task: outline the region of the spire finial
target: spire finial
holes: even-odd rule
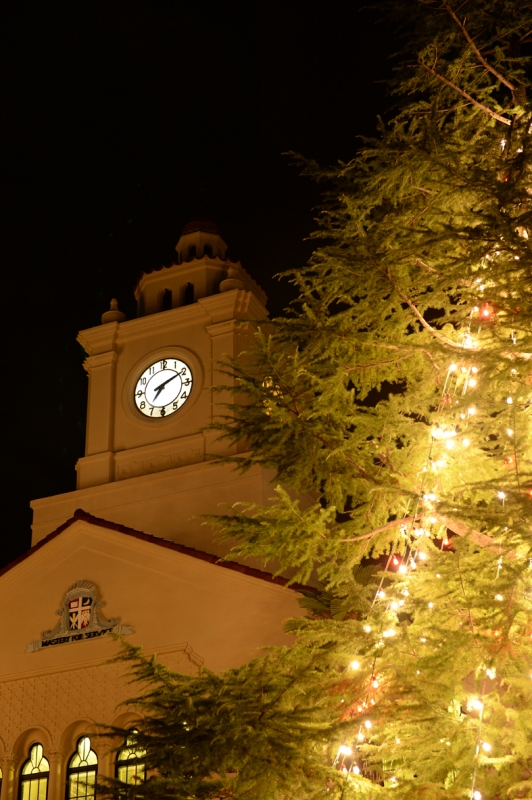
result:
[[[101,320],[102,324],[113,322],[122,322],[126,320],[126,315],[118,309],[118,303],[116,298],[112,298],[110,305],[110,309],[102,314]]]

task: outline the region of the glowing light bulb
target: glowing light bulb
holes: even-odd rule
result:
[[[369,625],[365,625],[363,628],[364,632],[369,633],[371,632],[371,626]]]
[[[470,445],[470,441],[468,438],[464,438],[462,441],[462,445],[465,447],[467,447]]]
[[[470,702],[469,703],[469,707],[472,709],[480,712],[483,708],[483,703],[477,698],[472,698]]]
[[[474,378],[470,378],[468,382],[468,385],[471,387],[475,387],[477,383],[476,379]]]
[[[364,740],[364,736],[362,732],[359,732],[357,736],[358,741],[362,741]]]
[[[506,403],[509,405],[513,404],[513,399],[510,397],[509,397],[506,399]]]
[[[418,558],[423,561],[428,559],[428,555],[425,552],[421,551],[418,554]]]
[[[407,572],[407,568],[405,564],[401,564],[399,567],[398,571],[402,574],[404,574]]]
[[[396,740],[396,744],[400,744],[401,742],[400,738],[397,737]]]
[[[341,745],[338,752],[343,755],[350,755],[352,754],[352,750],[349,746],[345,745]]]
[[[447,439],[446,443],[446,447],[449,449],[455,448],[454,447],[455,443],[453,439]]]
[[[391,606],[392,610],[396,610],[399,606],[398,602],[397,601],[393,601],[391,604]]]
[[[500,602],[502,602],[504,598],[503,597],[501,594],[497,594],[495,597],[496,600]]]
[[[432,601],[428,603],[428,606],[429,608],[433,608],[434,607],[434,603]]]
[[[476,412],[476,408],[473,406],[471,406],[468,410],[468,412],[469,416],[473,416]]]
[[[357,660],[353,660],[349,665],[352,670],[356,670],[360,669],[360,664]]]
[[[508,427],[507,432],[508,436],[512,437],[514,433],[513,429],[509,428]]]
[[[504,492],[503,491],[499,491],[498,493],[497,491],[497,497],[502,500],[505,499],[506,496]]]
[[[482,795],[480,791],[476,790],[475,789],[472,796],[473,800],[482,800]]]
[[[494,679],[496,675],[496,670],[491,668],[487,668],[486,671],[486,673],[490,679]]]
[[[383,637],[388,638],[390,638],[396,635],[396,630],[391,628],[386,630],[383,633]]]
[[[372,728],[372,722],[369,720],[365,720],[364,724],[366,728],[368,730]]]
[[[409,595],[408,589],[406,588],[402,590],[402,592],[403,596],[408,597]]]
[[[384,591],[382,590],[380,590],[377,594],[378,597],[382,599],[386,597],[386,595]]]
[[[374,688],[378,688],[379,684],[377,679],[375,677],[372,681],[372,687]]]
[[[487,742],[482,742],[482,749],[486,752],[490,752],[492,748],[491,749],[491,744],[490,744]]]
[[[471,368],[471,372],[474,374],[478,373],[478,368],[476,366],[472,366]]]
[[[426,643],[427,639],[425,637],[421,637],[420,640],[422,643]]]
[[[357,764],[352,769],[353,773],[358,775],[359,773],[360,775],[360,769]]]

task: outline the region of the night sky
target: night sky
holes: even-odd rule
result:
[[[98,324],[113,295],[128,318],[136,315],[132,290],[141,271],[173,262],[173,250],[183,225],[197,213],[202,196],[208,213],[221,225],[231,258],[239,259],[268,292],[270,312],[279,314],[291,296],[273,277],[277,272],[304,265],[312,249],[305,239],[312,229],[319,192],[282,154],[292,149],[325,165],[354,156],[359,135],[373,135],[377,116],[391,104],[380,81],[390,75],[393,35],[362,2],[291,1],[287,3],[114,2],[10,3],[3,15],[8,84],[3,127],[7,229],[3,259],[3,351],[4,495],[0,545],[0,567],[26,550],[30,545],[31,499],[75,489],[75,461],[83,454],[87,382],[76,331]]]

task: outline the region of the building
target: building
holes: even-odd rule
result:
[[[32,549],[0,573],[0,763],[2,778],[0,800],[59,800],[92,796],[90,786],[96,774],[129,776],[142,773],[142,762],[124,762],[139,755],[125,747],[118,757],[109,752],[109,744],[98,736],[97,722],[127,725],[135,714],[118,704],[133,693],[125,681],[122,665],[108,662],[118,647],[108,631],[121,633],[177,671],[195,675],[203,663],[215,672],[236,666],[259,654],[262,646],[288,643],[281,626],[286,617],[300,614],[297,592],[261,569],[261,564],[220,561],[230,547],[214,541],[212,529],[202,525],[201,514],[225,512],[222,506],[240,500],[267,503],[272,475],[257,467],[243,475],[219,458],[237,452],[207,427],[222,413],[230,415],[233,394],[215,390],[230,380],[219,368],[225,355],[236,357],[247,347],[256,322],[267,318],[265,294],[239,263],[229,261],[220,231],[210,220],[199,218],[186,225],[176,247],[177,261],[169,267],[141,275],[136,290],[138,317],[127,321],[114,300],[99,326],[81,332],[78,338],[87,353],[88,401],[85,455],[77,462],[77,491],[34,501]]]

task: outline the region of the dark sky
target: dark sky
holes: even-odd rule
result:
[[[170,263],[181,228],[197,212],[201,185],[205,185],[208,211],[222,227],[231,258],[238,258],[268,291],[270,311],[279,314],[290,295],[272,276],[277,272],[304,264],[311,250],[307,241],[320,193],[282,154],[292,149],[326,164],[349,159],[359,146],[356,136],[374,134],[376,117],[389,105],[380,81],[389,74],[393,37],[372,11],[362,11],[363,2],[293,0],[287,3],[121,2],[9,3],[3,15],[7,60],[7,99],[3,126],[7,229],[3,259],[3,462],[5,472],[0,567],[30,547],[30,499],[75,489],[74,463],[83,453],[87,381],[76,331],[97,324],[113,295],[130,318],[135,312],[132,290],[140,271]]]

